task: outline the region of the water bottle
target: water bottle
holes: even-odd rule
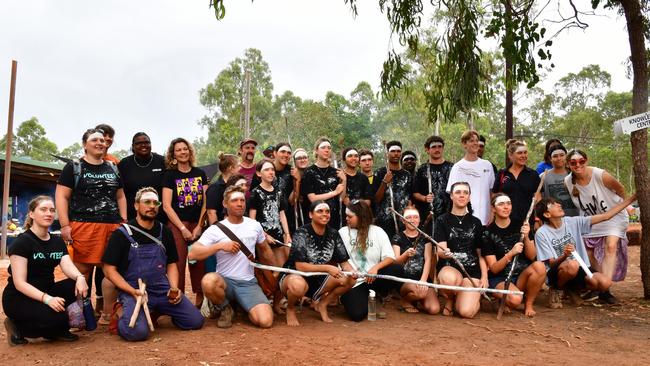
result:
[[[85,319],[85,329],[89,331],[95,330],[97,328],[97,324],[96,320],[94,316],[94,313],[91,301],[90,302],[90,297],[86,297],[88,298],[83,299],[83,315]]]
[[[197,260],[189,260],[188,258],[188,261],[189,265],[195,265],[197,262]],[[192,247],[191,243],[188,247],[188,253],[189,253]]]
[[[375,321],[377,316],[376,311],[376,298],[375,291],[371,290],[369,291],[368,306],[368,315],[367,319],[370,321]]]

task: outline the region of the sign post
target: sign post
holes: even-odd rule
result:
[[[650,112],[643,113],[628,117],[614,122],[614,131],[616,135],[625,134],[631,134],[632,132],[650,127]]]

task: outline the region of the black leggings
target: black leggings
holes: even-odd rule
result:
[[[381,301],[381,297],[387,296],[392,289],[399,289],[403,283],[382,279],[377,279],[371,284],[364,283],[351,289],[341,296],[341,302],[344,306],[347,315],[352,321],[359,322],[366,318],[368,314],[368,304],[369,290],[372,289],[377,293],[376,298],[377,302]],[[379,274],[403,277],[402,265],[396,264],[392,264],[379,271]]]
[[[21,336],[32,338],[45,337],[55,337],[69,331],[69,325],[67,311],[57,312],[42,302],[29,298],[20,292],[11,284],[5,288],[3,295],[3,308],[6,315],[13,322]],[[75,281],[67,279],[55,283],[45,291],[50,296],[64,298],[66,307],[76,300],[75,293]]]

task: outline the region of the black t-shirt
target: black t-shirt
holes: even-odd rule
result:
[[[113,163],[104,161],[102,164],[96,165],[88,163],[84,159],[80,159],[80,172],[76,186],[73,163],[69,162],[64,167],[57,183],[73,190],[69,203],[69,217],[70,221],[108,223],[120,223],[121,219],[117,202],[117,192],[122,186],[122,181]]]
[[[495,193],[502,192],[506,194],[510,197],[512,204],[512,209],[510,219],[517,225],[521,225],[523,222],[530,207],[533,197],[540,182],[540,178],[535,170],[525,167],[520,173],[517,179],[507,168],[499,171],[497,175],[497,179],[492,190]],[[533,215],[531,215],[531,227],[533,227],[532,223]]]
[[[308,198],[308,194],[313,193],[318,195],[328,193],[334,191],[339,183],[336,169],[328,166],[327,168],[320,168],[315,165],[313,165],[305,169],[301,186],[301,190],[306,198]],[[330,206],[330,219],[328,226],[338,229],[341,225],[340,220],[340,205],[339,196],[335,196],[325,201]],[[311,203],[308,199],[305,203],[308,208]]]
[[[330,227],[326,227],[326,231],[322,236],[315,233],[311,224],[306,224],[300,228],[294,233],[292,245],[288,259],[285,265],[285,268],[295,269],[295,262],[301,262],[320,265],[325,264],[335,265],[347,261],[349,258],[346,248],[337,230]]]
[[[255,220],[259,222],[265,232],[277,240],[282,241],[283,235],[283,231],[280,219],[280,211],[286,211],[287,206],[285,200],[277,189],[270,191],[265,190],[262,186],[258,186],[252,190],[249,202],[249,210],[253,209],[256,210],[256,215]]]
[[[393,199],[394,209],[398,212],[402,212],[407,205],[412,193],[412,177],[410,173],[403,169],[392,171],[393,177],[391,183],[393,194]],[[396,234],[395,231],[393,217],[391,209],[391,203],[389,189],[386,187],[383,198],[376,206],[375,220],[376,224],[386,231],[390,238]],[[383,180],[387,171],[386,167],[381,167],[375,173],[372,184],[376,185],[375,193]],[[397,219],[399,227],[403,227],[400,220]]]
[[[223,198],[226,186],[226,183],[220,175],[216,182],[210,184],[206,191],[206,209],[215,209],[219,221],[223,220],[225,216],[225,210],[223,206]]]
[[[494,255],[498,262],[520,239],[520,225],[516,225],[511,222],[507,228],[501,228],[493,222],[483,230],[481,252],[483,256]],[[517,276],[527,267],[532,263],[523,253],[518,256],[516,267],[513,272],[513,276]],[[512,262],[505,266],[503,270],[497,274],[488,271],[489,277],[506,277],[512,265]]]
[[[128,269],[129,263],[129,253],[131,244],[127,237],[119,230],[115,230],[111,235],[109,241],[102,258],[102,262],[111,265],[116,266],[119,273],[124,277]],[[136,227],[146,232],[155,238],[159,238],[162,226],[162,242],[166,250],[167,259],[166,264],[178,262],[178,256],[173,236],[169,228],[168,228],[156,220],[151,230],[148,230],[139,225],[135,219],[129,221],[128,224]],[[135,230],[132,229],[133,237],[136,242],[140,245],[158,245],[149,238]]]
[[[208,180],[204,171],[194,166],[188,173],[184,173],[176,169],[172,170],[166,170],[163,179],[163,187],[172,189],[172,200],[171,205],[181,221],[198,222],[202,207],[204,196],[203,186],[208,184]]]
[[[153,187],[158,193],[159,197],[162,197],[162,182],[165,169],[164,162],[164,157],[153,152],[150,160],[141,161],[136,159],[135,155],[131,155],[121,160],[118,167],[123,183],[125,196],[127,201],[127,215],[129,219],[133,219],[137,216],[134,206],[135,196],[138,190],[144,187]],[[162,208],[159,216],[164,216]]]
[[[433,203],[435,218],[447,212],[450,206],[451,202],[449,195],[446,191],[446,188],[453,163],[446,161],[440,164],[424,163],[417,169],[413,185],[413,192],[421,194],[425,196],[429,194],[429,175],[431,178],[431,191],[435,197]],[[420,214],[422,223],[428,215],[431,209],[430,204],[413,199],[414,202]]]
[[[278,189],[282,194],[287,201],[289,197],[294,188],[294,180],[291,174],[291,165],[287,164],[282,170],[275,170],[276,176],[273,182],[273,186]],[[260,185],[261,179],[256,173],[252,178],[250,190],[251,191],[255,188]]]
[[[436,219],[436,229],[434,235],[434,239],[438,242],[447,242],[447,247],[463,265],[471,277],[476,278],[481,278],[481,273],[478,250],[480,251],[483,228],[481,221],[474,216],[468,213],[463,217],[454,215],[450,213],[446,213]],[[438,263],[438,270],[445,266],[451,266],[461,271],[452,259],[443,259],[441,258]]]
[[[40,240],[30,229],[17,237],[9,249],[9,256],[16,255],[27,259],[27,282],[42,291],[47,291],[54,282],[54,268],[59,265],[62,257],[68,254],[66,246],[60,236],[50,235],[50,239],[46,241]],[[10,265],[8,271],[8,286],[15,288],[11,275],[12,275],[12,270]]]
[[[346,192],[348,197],[351,201],[358,199],[373,200],[373,193],[368,180],[367,176],[357,171],[356,174],[352,176],[346,174]]]
[[[402,254],[411,248],[415,248],[416,254],[408,259],[403,265],[403,269],[404,273],[409,279],[420,280],[424,269],[425,259],[425,246],[427,241],[421,234],[413,238],[406,236],[405,232],[400,232],[393,237],[392,244],[400,247],[400,254]]]

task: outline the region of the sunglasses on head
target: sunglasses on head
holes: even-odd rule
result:
[[[569,161],[569,165],[573,167],[580,165],[585,165],[587,160],[583,158],[579,159],[573,159]]]

